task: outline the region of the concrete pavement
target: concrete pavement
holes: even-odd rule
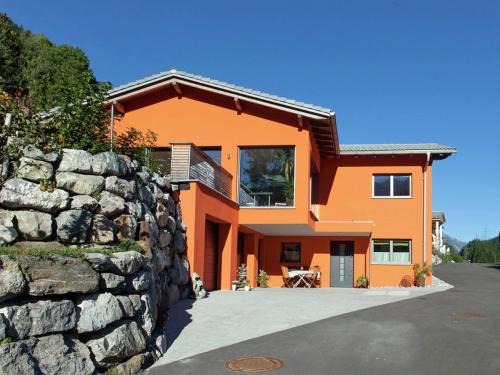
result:
[[[148,371],[149,375],[172,373],[179,374],[232,374],[223,366],[227,360],[248,355],[262,355],[275,357],[284,361],[284,367],[272,373],[281,374],[404,374],[498,374],[500,367],[500,267],[470,264],[445,264],[435,268],[436,275],[456,286],[442,293],[427,294],[413,298],[356,311],[252,339],[186,358],[164,365],[156,366]],[[272,317],[266,314],[252,318],[263,324]],[[378,297],[365,294],[364,298]],[[288,314],[295,315],[292,309]],[[241,326],[246,324],[243,319]]]

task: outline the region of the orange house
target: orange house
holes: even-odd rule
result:
[[[248,280],[256,287],[259,268],[267,272],[270,286],[282,286],[281,264],[296,269],[319,266],[321,287],[353,287],[358,276],[365,275],[371,286],[398,285],[405,275],[413,275],[412,264],[431,262],[432,188],[432,163],[446,158],[457,150],[438,144],[375,144],[355,145],[339,144],[335,114],[328,109],[248,89],[188,73],[171,70],[112,89],[109,94],[114,131],[119,132],[129,127],[156,132],[158,139],[154,156],[179,191],[182,211],[187,227],[187,253],[191,271],[202,275],[207,290],[230,288],[240,264],[246,263]]]

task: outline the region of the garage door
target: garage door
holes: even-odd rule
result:
[[[204,275],[203,280],[205,289],[209,291],[219,289],[219,259],[218,242],[219,228],[218,224],[210,221],[206,221],[205,232],[205,246],[204,269]]]

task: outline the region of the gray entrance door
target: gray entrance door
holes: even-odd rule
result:
[[[331,254],[330,263],[330,280],[331,287],[353,287],[354,282],[353,277],[353,267],[354,245],[354,241],[331,241],[330,256]]]

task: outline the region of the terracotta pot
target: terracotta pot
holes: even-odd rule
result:
[[[40,188],[40,192],[41,190],[42,192],[47,190],[47,186],[43,184],[41,184],[39,188]]]
[[[420,287],[424,287],[425,285],[425,276],[421,277],[419,277],[415,278],[415,286]]]

